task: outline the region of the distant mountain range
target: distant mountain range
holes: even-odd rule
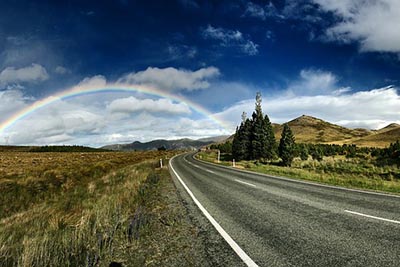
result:
[[[102,149],[121,151],[147,150],[156,150],[163,147],[169,150],[178,149],[197,149],[201,147],[206,146],[213,143],[220,142],[227,139],[230,136],[218,136],[216,137],[204,138],[196,140],[189,139],[167,140],[162,139],[158,140],[154,140],[149,142],[144,142],[144,143],[137,141],[127,144],[118,144],[103,146]]]
[[[385,147],[394,142],[400,139],[400,125],[393,123],[379,130],[371,130],[359,128],[355,129],[351,129],[327,122],[311,116],[303,115],[288,122],[295,136],[296,142],[301,143],[306,143],[345,144],[354,144],[358,146],[381,147]],[[101,148],[103,149],[122,151],[145,150],[155,150],[162,147],[169,149],[197,149],[215,143],[220,143],[233,140],[233,135],[229,136],[221,136],[206,138],[195,140],[189,139],[167,140],[155,140],[143,143],[138,141],[127,144],[122,144],[108,145]],[[272,123],[276,141],[280,140],[283,124]]]

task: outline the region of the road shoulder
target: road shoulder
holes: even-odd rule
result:
[[[245,265],[232,249],[201,212],[195,204],[189,195],[175,176],[175,174],[170,170],[171,178],[175,187],[178,197],[185,210],[188,219],[196,231],[195,239],[194,241],[199,243],[199,248],[198,255],[203,259],[203,263],[195,266],[245,266]]]

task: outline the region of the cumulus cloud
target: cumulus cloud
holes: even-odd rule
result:
[[[0,76],[0,86],[4,86],[8,84],[22,83],[33,82],[38,82],[48,80],[49,76],[45,68],[38,64],[32,64],[31,66],[20,68],[18,69],[14,67],[8,67],[1,71]]]
[[[76,87],[102,87],[106,86],[107,82],[106,78],[104,76],[100,75],[96,75],[92,77],[88,77],[84,78],[81,82],[80,81]]]
[[[111,102],[108,106],[108,110],[112,113],[123,113],[128,114],[141,111],[146,111],[152,113],[182,114],[190,114],[191,112],[190,108],[186,104],[182,103],[174,103],[168,99],[160,99],[156,100],[150,99],[138,99],[134,97],[129,97],[127,98],[117,99]]]
[[[318,4],[321,10],[332,13],[338,18],[338,22],[334,25],[326,30],[326,40],[337,41],[346,43],[355,41],[360,43],[360,47],[361,51],[392,52],[400,53],[400,33],[399,29],[400,21],[400,1],[396,0],[377,0],[373,1],[357,0],[313,0],[314,3]]]
[[[217,27],[217,28],[210,25],[209,24],[206,28],[202,29],[201,33],[204,39],[217,40],[221,46],[226,47],[237,47],[245,54],[253,56],[258,54],[258,45],[251,40],[247,38],[245,38],[241,32],[237,30],[223,29],[225,28]]]
[[[30,98],[26,98],[21,91],[21,90],[16,89],[12,89],[10,90],[0,91],[0,115],[1,113],[0,121],[7,118],[17,111],[26,107],[28,99]]]
[[[65,142],[69,140],[73,143],[81,136],[92,136],[103,131],[107,124],[107,116],[103,111],[87,104],[76,104],[68,101],[60,100],[42,109],[38,110],[26,119],[20,120],[6,132],[1,133],[2,136],[10,136],[10,144],[53,144]]]
[[[155,67],[150,67],[145,70],[137,72],[130,73],[117,80],[117,83],[141,84],[154,86],[161,90],[176,91],[183,90],[190,91],[208,88],[210,85],[209,80],[219,76],[220,72],[217,68],[213,67],[202,68],[198,70],[194,71],[183,69],[178,69],[170,67],[162,69]]]
[[[270,117],[273,122],[280,123],[286,122],[304,114],[314,116],[341,125],[354,128],[359,127],[364,127],[372,129],[376,129],[381,128],[393,122],[400,123],[400,96],[396,88],[391,87],[370,90],[350,93],[335,94],[335,92],[316,95],[283,95],[263,97],[263,109]],[[250,99],[238,103],[215,115],[221,119],[232,122],[232,128],[240,122],[240,115],[244,111],[250,114],[254,109],[254,100]]]
[[[330,93],[334,91],[337,93],[346,91],[341,89],[337,88],[337,84],[338,78],[334,74],[330,72],[317,69],[305,69],[300,71],[299,79],[294,81],[290,83],[286,93],[293,94],[312,95]]]

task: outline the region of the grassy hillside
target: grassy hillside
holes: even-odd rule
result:
[[[356,138],[352,140],[351,141],[352,144],[356,144],[358,146],[380,147],[385,147],[389,145],[387,144],[393,143],[397,140],[400,140],[400,126],[396,127],[384,128],[373,133],[367,136],[358,139]]]
[[[295,136],[297,142],[302,143],[328,143],[335,142],[343,140],[349,140],[366,136],[370,135],[370,131],[363,129],[350,129],[324,121],[320,119],[309,116],[304,115],[300,117],[288,122]],[[276,139],[278,140],[280,139],[283,126],[278,124],[274,124],[274,131]]]
[[[195,140],[187,139],[169,140],[165,140],[161,139],[159,140],[155,140],[148,142],[143,143],[138,141],[128,144],[122,144],[108,145],[101,148],[110,150],[119,151],[137,151],[156,150],[162,147],[169,150],[180,149],[184,149],[199,148],[206,145],[213,143],[215,139],[206,139],[209,141]]]
[[[157,169],[160,158],[170,158],[173,152],[95,153],[49,153],[1,152],[0,159],[0,266],[109,266],[110,262],[115,261],[125,266],[191,266],[201,264],[201,259],[197,258],[197,230],[185,218],[185,210],[179,201],[167,170]]]

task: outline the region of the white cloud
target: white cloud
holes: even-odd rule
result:
[[[257,18],[263,20],[267,19],[269,17],[285,18],[281,15],[280,15],[278,11],[272,2],[270,2],[266,5],[264,7],[249,1],[246,6],[246,9],[243,15],[245,17],[252,17]]]
[[[119,83],[140,84],[151,85],[156,87],[161,90],[175,91],[184,90],[190,91],[208,88],[210,85],[209,80],[213,78],[217,77],[221,74],[218,69],[214,67],[201,68],[200,70],[193,71],[182,69],[178,69],[170,67],[162,69],[154,67],[150,67],[145,70],[137,72],[130,73],[124,76],[117,81]]]
[[[106,86],[107,82],[106,78],[104,76],[100,75],[96,75],[92,77],[87,77],[82,80],[76,87],[102,87]]]
[[[44,67],[38,64],[33,64],[27,67],[17,69],[14,67],[8,67],[3,70],[0,74],[0,86],[4,86],[8,84],[34,82],[44,81],[48,79],[49,75]]]
[[[400,1],[396,0],[376,0],[372,1],[358,0],[312,0],[318,4],[323,11],[332,12],[338,17],[339,22],[326,30],[326,39],[341,42],[351,42],[355,41],[359,42],[361,51],[395,52],[400,53],[400,32],[399,28],[400,22]]]
[[[0,91],[0,112],[1,116],[0,121],[7,118],[17,111],[22,109],[26,107],[28,98],[24,97],[23,93],[20,90],[16,89],[12,89],[10,90]]]
[[[128,114],[141,111],[146,111],[152,113],[182,114],[190,114],[191,112],[190,108],[186,104],[182,103],[174,103],[168,99],[160,99],[156,100],[150,99],[138,99],[132,96],[127,98],[117,99],[111,102],[108,106],[108,110],[112,113],[124,113]]]
[[[170,57],[169,60],[189,59],[193,59],[198,53],[198,51],[196,47],[189,46],[185,45],[170,45],[167,47],[167,51]]]
[[[8,139],[10,144],[28,145],[61,144],[76,144],[98,146],[118,141],[131,142],[136,140],[147,141],[157,138],[164,138],[169,139],[186,137],[191,138],[208,136],[214,133],[226,133],[220,125],[198,113],[183,102],[177,102],[163,98],[147,98],[146,94],[131,92],[106,93],[92,94],[60,100],[54,99],[55,101],[19,120],[0,134],[0,143],[4,143]],[[212,67],[204,68],[194,71],[171,68],[161,69],[151,67],[143,71],[127,74],[116,82],[107,80],[104,76],[100,75],[86,78],[72,88],[76,90],[109,86],[115,85],[119,87],[123,83],[146,84],[154,86],[161,90],[186,90],[190,91],[208,88],[210,84],[210,80],[220,75],[219,69]],[[34,99],[25,97],[20,89],[14,86],[13,88],[5,91],[0,91],[0,121],[4,121],[23,108],[33,104]],[[203,92],[199,90],[196,94]],[[181,125],[182,119],[185,123]]]
[[[209,24],[206,28],[202,29],[201,33],[204,39],[209,39],[219,41],[219,45],[226,47],[237,47],[244,53],[252,56],[258,54],[258,45],[249,39],[244,37],[240,31],[221,28],[220,27],[216,28],[210,25]]]
[[[241,45],[242,51],[245,53],[249,55],[254,55],[258,54],[258,45],[251,41],[252,40],[247,40],[246,42]]]
[[[318,69],[305,69],[300,72],[298,79],[291,82],[286,90],[286,94],[291,95],[316,95],[329,93],[340,94],[345,92],[349,90],[349,88],[338,88],[337,84],[338,78],[331,72]]]
[[[54,71],[55,73],[63,75],[64,74],[66,74],[70,72],[71,71],[66,68],[62,66],[57,66]]]
[[[348,127],[366,127],[371,129],[375,129],[383,127],[393,122],[400,123],[400,96],[396,88],[389,87],[345,94],[339,94],[301,95],[285,95],[264,97],[263,105],[263,109],[270,117],[271,121],[278,123],[286,122],[304,114],[313,116]],[[254,100],[249,99],[238,103],[220,113],[216,114],[217,118],[232,122],[232,128],[240,122],[240,116],[243,111],[250,115],[254,109]]]
[[[98,109],[87,104],[76,104],[69,101],[61,100],[53,103],[46,107],[36,111],[27,118],[18,121],[7,131],[0,134],[3,136],[10,136],[10,144],[49,144],[62,143],[69,140],[73,143],[81,136],[91,136],[101,132],[107,127],[107,116],[102,109]]]

